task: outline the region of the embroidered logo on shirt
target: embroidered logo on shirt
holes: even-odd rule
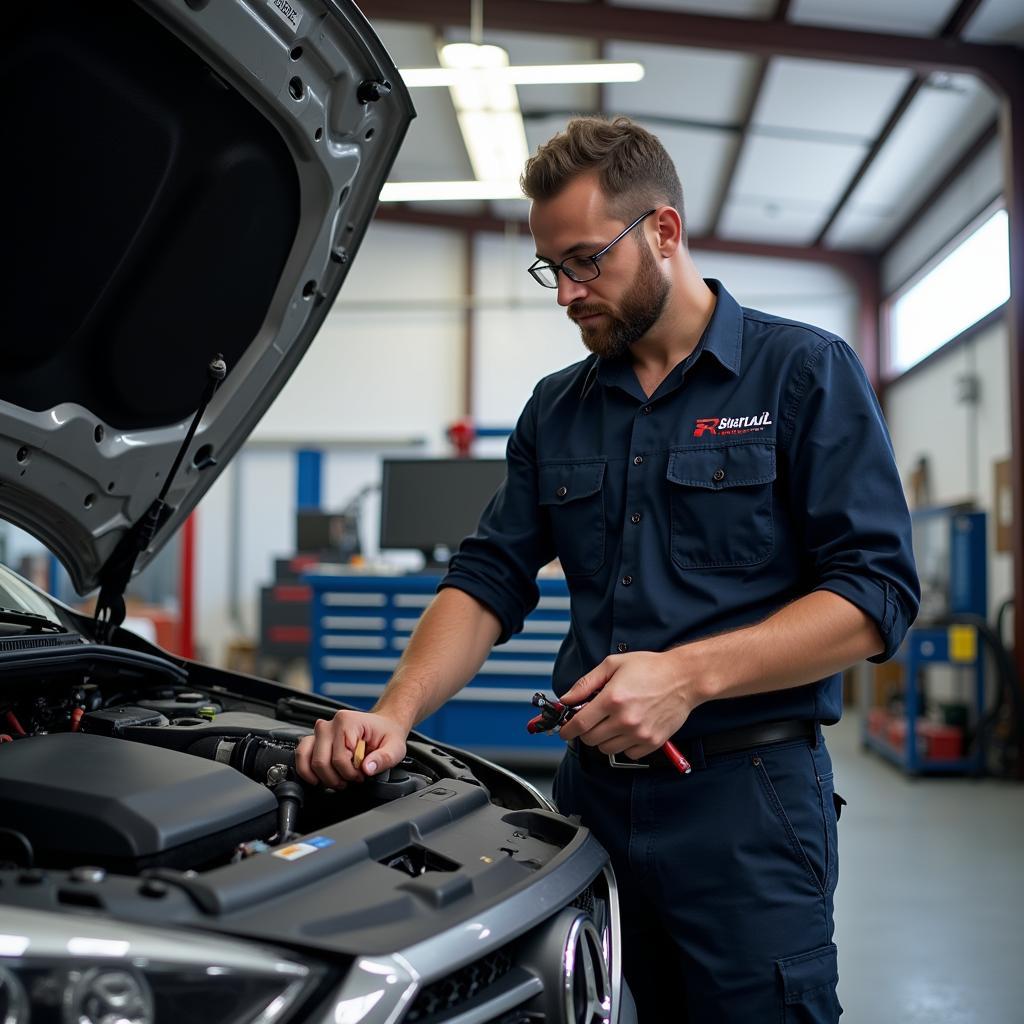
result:
[[[695,424],[694,437],[699,438],[705,434],[720,435],[736,435],[762,431],[773,423],[769,411],[764,411],[758,416],[698,418]]]

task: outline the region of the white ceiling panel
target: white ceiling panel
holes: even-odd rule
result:
[[[911,71],[832,62],[776,58],[770,62],[753,119],[754,125],[838,133],[872,140],[878,135],[912,77]]]
[[[862,159],[867,147],[863,145],[787,139],[761,136],[752,130],[744,146],[733,183],[731,198],[760,201],[766,204],[782,201],[815,206],[826,206],[838,199]]]
[[[661,9],[713,15],[746,18],[769,18],[774,12],[777,0],[609,0],[611,6],[640,7],[654,9]]]
[[[778,242],[784,244],[802,245],[812,243],[826,214],[821,206],[814,204],[804,205],[782,202],[771,205],[756,200],[730,199],[723,211],[718,233],[721,238],[750,241]]]
[[[438,64],[435,43],[435,35],[433,29],[428,25],[373,19],[373,26],[398,68],[430,66]]]
[[[899,225],[900,221],[893,208],[895,204],[891,204],[881,207],[856,206],[851,202],[846,204],[826,236],[826,244],[831,248],[876,251],[882,249]]]
[[[696,236],[706,233],[711,229],[711,220],[728,163],[738,142],[736,135],[707,129],[680,129],[645,123],[647,128],[657,134],[674,162],[682,183],[688,234]]]
[[[751,56],[690,48],[620,42],[612,42],[606,48],[606,59],[641,62],[645,68],[645,78],[636,84],[612,84],[607,87],[606,104],[610,112],[673,117],[688,121],[719,123],[739,123],[746,109],[759,61]]]
[[[851,197],[846,215],[839,218],[828,236],[829,243],[841,247],[857,247],[884,243],[906,215],[922,201],[986,124],[996,115],[997,103],[987,88],[969,75],[946,76],[942,88],[926,85],[918,94]],[[890,229],[887,235],[883,229],[887,224]]]
[[[852,3],[841,0],[793,0],[789,14],[789,21],[877,32],[926,36],[937,35],[957,4],[957,0],[863,0]]]
[[[418,89],[412,91],[417,116],[412,122],[389,176],[390,181],[471,180],[474,176],[452,103],[447,89]]]
[[[975,15],[968,24],[964,37],[969,40],[983,42],[1011,42],[1024,45],[1024,4],[1019,0],[985,0]]]

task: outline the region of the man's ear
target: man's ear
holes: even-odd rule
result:
[[[657,233],[656,246],[662,258],[668,258],[675,254],[683,243],[682,221],[678,212],[672,206],[663,206],[658,209],[653,218],[655,229]]]

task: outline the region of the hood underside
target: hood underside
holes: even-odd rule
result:
[[[26,9],[2,45],[7,109],[8,297],[0,391],[0,515],[37,536],[64,562],[79,593],[92,589],[123,534],[149,509],[166,479],[206,385],[208,364],[221,353],[229,369],[185,454],[166,499],[174,512],[136,564],[141,569],[190,512],[281,390],[324,319],[349,269],[414,111],[396,69],[362,15],[348,2],[152,0],[96,6],[65,1]]]

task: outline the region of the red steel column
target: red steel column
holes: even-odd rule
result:
[[[194,618],[195,534],[195,528],[197,512],[193,511],[184,522],[181,535],[180,566],[180,603],[178,653],[188,659],[194,658]]]

